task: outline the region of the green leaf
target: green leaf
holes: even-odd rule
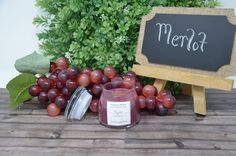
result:
[[[44,74],[48,73],[50,66],[50,57],[46,57],[42,55],[37,53],[38,52],[33,52],[33,53],[26,56],[15,61],[15,67],[19,72],[23,73],[40,74]]]
[[[29,93],[28,90],[32,85],[36,84],[36,78],[33,74],[23,73],[25,74],[21,74],[9,81],[6,87],[9,92],[10,96],[10,109],[12,110],[19,106],[21,104],[25,101],[32,99],[32,97]]]

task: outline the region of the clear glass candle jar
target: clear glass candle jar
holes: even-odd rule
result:
[[[139,120],[140,118],[138,101],[138,97],[133,85],[123,81],[114,81],[116,82],[111,82],[107,83],[104,85],[102,94],[100,98],[99,105],[99,120],[101,124],[107,126],[107,127],[118,128],[127,128],[131,127],[136,124]]]

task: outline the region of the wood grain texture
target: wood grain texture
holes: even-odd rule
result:
[[[204,118],[194,116],[193,111],[193,99],[189,96],[177,96],[177,106],[173,110],[169,111],[169,115],[163,117],[157,116],[152,112],[146,111],[142,112],[142,118],[139,124],[129,129],[109,129],[99,124],[97,114],[88,112],[84,120],[80,121],[69,122],[61,115],[57,117],[49,117],[44,107],[39,104],[35,100],[27,102],[18,109],[12,112],[9,111],[9,97],[6,89],[0,89],[0,155],[21,156],[51,156],[55,155],[58,156],[89,155],[104,156],[129,155],[142,156],[146,155],[155,156],[190,156],[188,155],[197,156],[201,155],[210,156],[220,156],[224,155],[231,156],[236,156],[236,90],[229,92],[214,90],[206,90],[206,95],[208,112],[208,116]]]
[[[164,89],[167,82],[166,80],[156,79],[153,85],[157,88],[158,91],[160,91]]]
[[[204,87],[194,86],[192,86],[192,91],[194,106],[194,112],[197,114],[206,115],[206,104],[205,89]]]
[[[185,95],[192,96],[192,86],[187,84],[182,84],[182,94]]]
[[[233,89],[233,80],[226,79],[222,77],[217,77],[213,76],[196,74],[191,72],[177,71],[179,70],[171,69],[166,69],[161,67],[140,65],[133,65],[132,71],[133,70],[138,75],[155,78],[164,80],[168,80],[183,83],[188,84],[205,87],[208,88],[212,88],[219,89],[223,90],[230,91]]]

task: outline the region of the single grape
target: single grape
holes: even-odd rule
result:
[[[90,83],[90,78],[87,74],[81,73],[83,74],[79,74],[77,78],[77,85],[79,85],[85,87],[89,85]]]
[[[137,95],[141,95],[142,93],[143,86],[142,85],[138,80],[135,85],[135,88]]]
[[[139,108],[141,109],[145,109],[146,107],[146,101],[145,103],[146,98],[143,96],[138,96],[139,104]]]
[[[66,81],[66,89],[67,87],[69,91],[72,92],[77,88],[77,83],[74,81],[70,79]]]
[[[42,82],[47,78],[44,76],[40,77],[39,77],[37,81],[37,85],[41,86]]]
[[[91,72],[90,77],[91,82],[95,83],[96,84],[100,84],[102,81],[103,74],[102,74],[101,70],[95,70]]]
[[[113,67],[109,66],[108,66],[104,68],[104,75],[111,79],[115,77],[116,75],[116,71]]]
[[[101,95],[103,87],[100,83],[100,85],[96,84],[94,84],[92,88],[92,91],[93,95],[97,96],[98,97]]]
[[[112,86],[112,88],[120,88],[125,87],[127,87],[122,85],[124,85],[123,81],[122,81],[118,79],[115,80],[114,78],[111,82]]]
[[[47,92],[53,85],[52,81],[50,79],[46,78],[45,78],[41,84],[40,86],[42,90],[43,91]]]
[[[41,92],[38,97],[38,101],[43,104],[46,104],[49,100],[46,92]]]
[[[65,70],[61,70],[58,75],[58,80],[62,82],[64,85],[68,79],[68,78],[67,74]]]
[[[109,78],[107,76],[103,75],[102,80],[102,82],[100,83],[104,84],[109,82]]]
[[[52,82],[54,87],[55,85],[56,87],[56,84],[58,80],[58,74],[56,73],[52,73],[49,77],[49,78]]]
[[[62,90],[62,94],[67,98],[65,99],[70,99],[70,98],[72,94],[73,93],[69,91],[68,88],[64,87]]]
[[[32,85],[29,89],[29,94],[34,97],[39,95],[42,90],[38,85]]]
[[[55,103],[52,103],[48,105],[47,109],[48,115],[54,117],[59,115],[61,111],[61,107],[60,109]]]
[[[93,99],[91,102],[89,107],[92,112],[97,113],[98,111],[99,99]]]
[[[154,96],[150,96],[146,98],[145,102],[148,110],[154,110],[156,107],[156,100]]]
[[[137,77],[136,73],[132,71],[128,71],[125,75],[125,76],[129,76],[135,79],[136,81]]]
[[[92,69],[90,68],[85,68],[80,72],[83,74],[87,74],[89,77],[92,71]]]
[[[156,109],[156,113],[157,115],[164,116],[168,114],[168,109],[164,107],[163,103],[159,102],[157,102]]]
[[[54,62],[50,62],[49,74],[50,73],[52,73],[56,68],[56,64]]]
[[[60,81],[57,81],[56,83],[56,87],[60,90],[62,90],[64,88],[64,84]]]
[[[63,57],[59,57],[61,58],[56,59],[55,63],[57,67],[57,68],[61,69],[65,69],[69,67],[69,63],[67,59],[68,58]]]
[[[136,84],[136,79],[135,78],[128,75],[127,75],[125,76],[124,77],[124,82],[127,82],[133,86]]]
[[[123,78],[121,76],[117,76],[113,78],[112,77],[111,82],[118,81],[123,81]]]
[[[89,84],[86,88],[88,92],[92,95],[93,95],[92,90],[94,84]]]
[[[167,95],[171,95],[171,92],[167,90],[161,90],[158,94],[156,98],[158,101],[163,102],[164,97]]]
[[[79,69],[75,67],[71,67],[66,69],[67,74],[70,79],[74,79],[77,78],[78,72],[79,74]]]
[[[54,88],[53,88],[49,90],[47,94],[48,98],[51,102],[54,102],[56,97],[59,96],[60,93],[58,89]]]
[[[67,101],[65,97],[63,95],[59,95],[57,98],[56,96],[55,103],[59,108],[64,109],[65,109],[66,105],[67,105]]]
[[[164,107],[168,108],[169,109],[173,108],[175,106],[176,102],[176,100],[174,96],[170,95],[166,95],[165,97],[164,95],[163,102]]]
[[[154,86],[150,85],[146,85],[145,87],[144,85],[142,92],[145,97],[154,96],[156,95],[157,91],[157,90]]]

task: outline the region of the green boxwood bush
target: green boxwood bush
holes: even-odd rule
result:
[[[139,0],[36,0],[36,5],[44,11],[43,15],[38,15],[34,20],[34,25],[41,27],[42,31],[38,35],[40,42],[40,51],[47,55],[51,55],[57,58],[61,56],[65,56],[69,58],[71,64],[81,68],[86,67],[99,68],[101,69],[108,65],[112,65],[121,73],[130,69],[135,61],[135,54],[140,24],[142,16],[146,14],[155,6],[162,6],[166,7],[169,6],[192,7],[214,7],[219,4],[217,0]]]
[[[36,5],[45,12],[43,15],[38,15],[34,20],[34,25],[41,26],[42,30],[38,35],[40,42],[40,49],[44,54],[53,56],[56,58],[60,56],[66,56],[70,58],[71,64],[81,67],[103,68],[108,65],[112,65],[120,72],[126,71],[131,67],[135,60],[135,54],[141,17],[149,12],[153,6],[159,6],[203,7],[213,7],[218,4],[217,0],[156,0],[90,0],[86,1],[76,0],[36,0]]]

